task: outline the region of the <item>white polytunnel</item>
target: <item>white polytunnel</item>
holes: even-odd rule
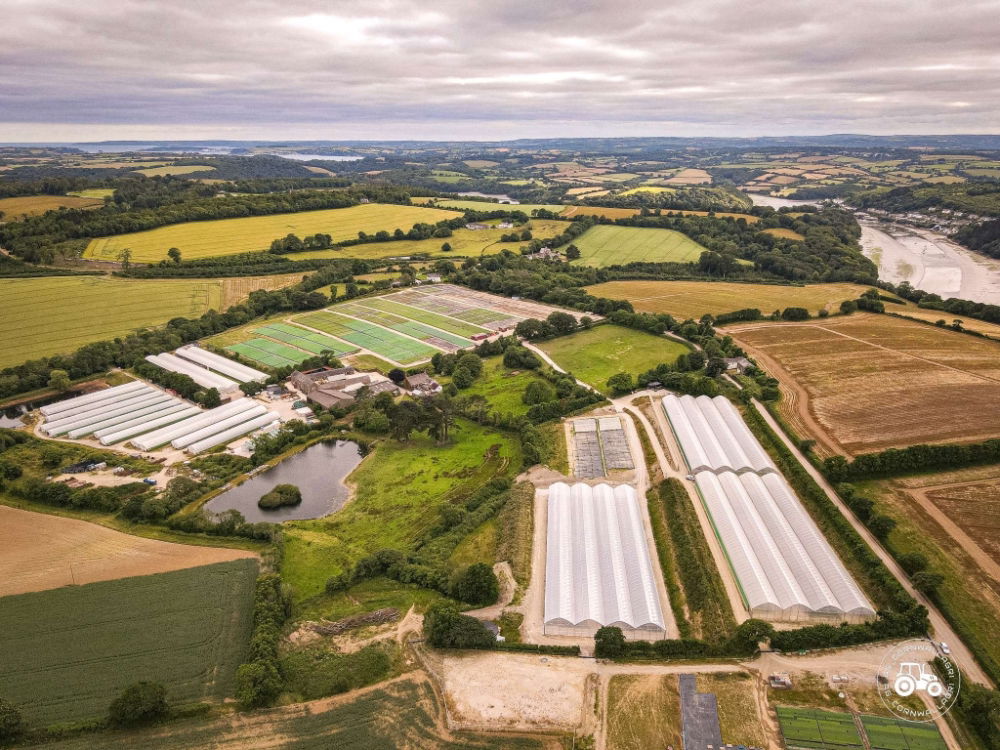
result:
[[[141,450],[153,450],[172,441],[177,438],[215,423],[224,418],[255,408],[258,404],[252,400],[245,397],[237,400],[198,414],[175,424],[150,432],[132,440],[132,444]]]
[[[273,412],[268,412],[247,422],[242,423],[190,445],[185,449],[188,453],[194,455],[217,445],[227,443],[239,437],[271,424],[278,419],[279,415]]]
[[[725,397],[710,398],[706,396],[693,397],[688,395],[679,397],[672,394],[662,398],[662,407],[683,454],[685,461],[692,472],[707,470],[712,471],[754,472],[761,473],[777,471],[773,463],[747,427],[733,405]]]
[[[144,358],[151,363],[171,372],[188,375],[197,384],[205,388],[216,388],[221,393],[228,393],[238,388],[238,384],[232,380],[209,370],[192,362],[188,361],[169,353],[163,353],[154,355],[149,355]]]
[[[200,411],[197,407],[191,406],[154,415],[138,424],[122,425],[115,432],[100,437],[100,442],[105,445],[110,445],[124,440],[137,434],[141,434],[158,427],[176,422]]]
[[[591,635],[598,627],[610,625],[619,627],[631,638],[663,638],[665,633],[664,619],[644,532],[642,512],[634,488],[624,485],[613,487],[605,483],[594,486],[557,482],[549,487],[545,584],[544,633],[551,635]]]
[[[41,407],[39,411],[46,417],[57,415],[71,409],[144,388],[149,387],[144,383],[137,380],[132,382],[84,395],[60,401]]]
[[[105,419],[129,413],[146,406],[172,398],[163,392],[151,388],[148,392],[139,392],[130,394],[119,401],[102,402],[95,408],[86,412],[74,415],[65,419],[55,420],[46,424],[43,429],[48,434],[54,436],[101,422]]]
[[[267,374],[214,353],[189,344],[174,351],[177,356],[191,361],[225,376],[229,376],[242,383],[253,381],[262,382],[268,379]]]
[[[216,434],[267,413],[267,408],[259,404],[246,411],[224,418],[217,420],[205,427],[183,435],[171,441],[171,445],[177,449],[182,449],[195,442]]]
[[[117,430],[119,425],[131,422],[141,418],[150,418],[150,415],[156,414],[167,409],[180,409],[187,405],[182,400],[166,396],[165,398],[142,406],[138,406],[135,410],[105,419],[89,425],[72,430],[68,434],[69,439],[77,439],[86,435],[91,434],[99,438],[105,433]]]

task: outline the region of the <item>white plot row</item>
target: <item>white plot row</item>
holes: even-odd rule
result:
[[[679,397],[672,394],[662,398],[662,407],[676,436],[685,460],[692,472],[707,471],[755,472],[759,473],[776,472],[775,466],[746,425],[741,416],[729,400],[721,396],[713,398],[705,396],[694,397],[687,395]]]
[[[142,450],[153,450],[169,443],[174,449],[184,449],[189,453],[194,454],[215,446],[226,443],[262,427],[268,426],[279,418],[278,414],[267,410],[264,406],[247,397],[195,415],[132,440],[132,444]]]

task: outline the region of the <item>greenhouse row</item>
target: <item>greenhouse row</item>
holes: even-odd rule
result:
[[[696,474],[696,484],[737,579],[751,616],[784,621],[822,619],[859,621],[874,617],[875,611],[781,475],[703,471]]]
[[[643,515],[634,489],[629,486],[572,484],[557,482],[548,489],[548,515],[545,581],[544,632],[549,635],[592,635],[600,626],[618,626],[629,639],[656,639],[664,637],[665,625],[643,525]]]
[[[253,381],[262,383],[268,379],[267,374],[214,353],[193,345],[189,345],[177,349],[175,354],[183,359],[188,360],[210,370],[233,379],[240,383],[245,383]]]
[[[189,360],[183,359],[171,353],[162,353],[154,355],[148,355],[144,358],[149,362],[171,372],[187,375],[198,385],[204,388],[215,388],[221,394],[227,394],[236,391],[239,385],[236,381],[223,376]]]
[[[741,416],[729,400],[723,397],[710,398],[706,396],[693,397],[688,395],[678,397],[672,394],[662,398],[662,407],[667,416],[685,459],[691,471],[730,471],[740,473],[747,471],[762,473],[776,471],[773,463],[747,427]]]
[[[142,450],[153,450],[169,444],[176,449],[183,449],[193,455],[214,446],[224,444],[272,423],[278,419],[278,415],[252,399],[243,398],[204,412],[198,410],[195,415],[143,435],[133,440],[132,444]]]
[[[772,461],[746,425],[738,411],[727,399],[668,395],[661,402],[716,535],[724,546],[726,558],[751,616],[776,621],[863,621],[875,617],[874,609]]]

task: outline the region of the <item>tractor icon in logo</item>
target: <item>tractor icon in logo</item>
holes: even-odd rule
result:
[[[933,698],[939,698],[944,692],[944,687],[939,677],[932,672],[928,671],[925,665],[915,662],[904,662],[899,665],[899,670],[893,682],[893,688],[896,694],[902,697],[907,697],[918,691],[924,691]]]

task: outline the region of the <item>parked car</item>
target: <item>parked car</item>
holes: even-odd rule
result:
[[[946,642],[940,642],[939,647],[940,645],[940,650],[943,654],[948,655],[951,653],[950,648]]]

